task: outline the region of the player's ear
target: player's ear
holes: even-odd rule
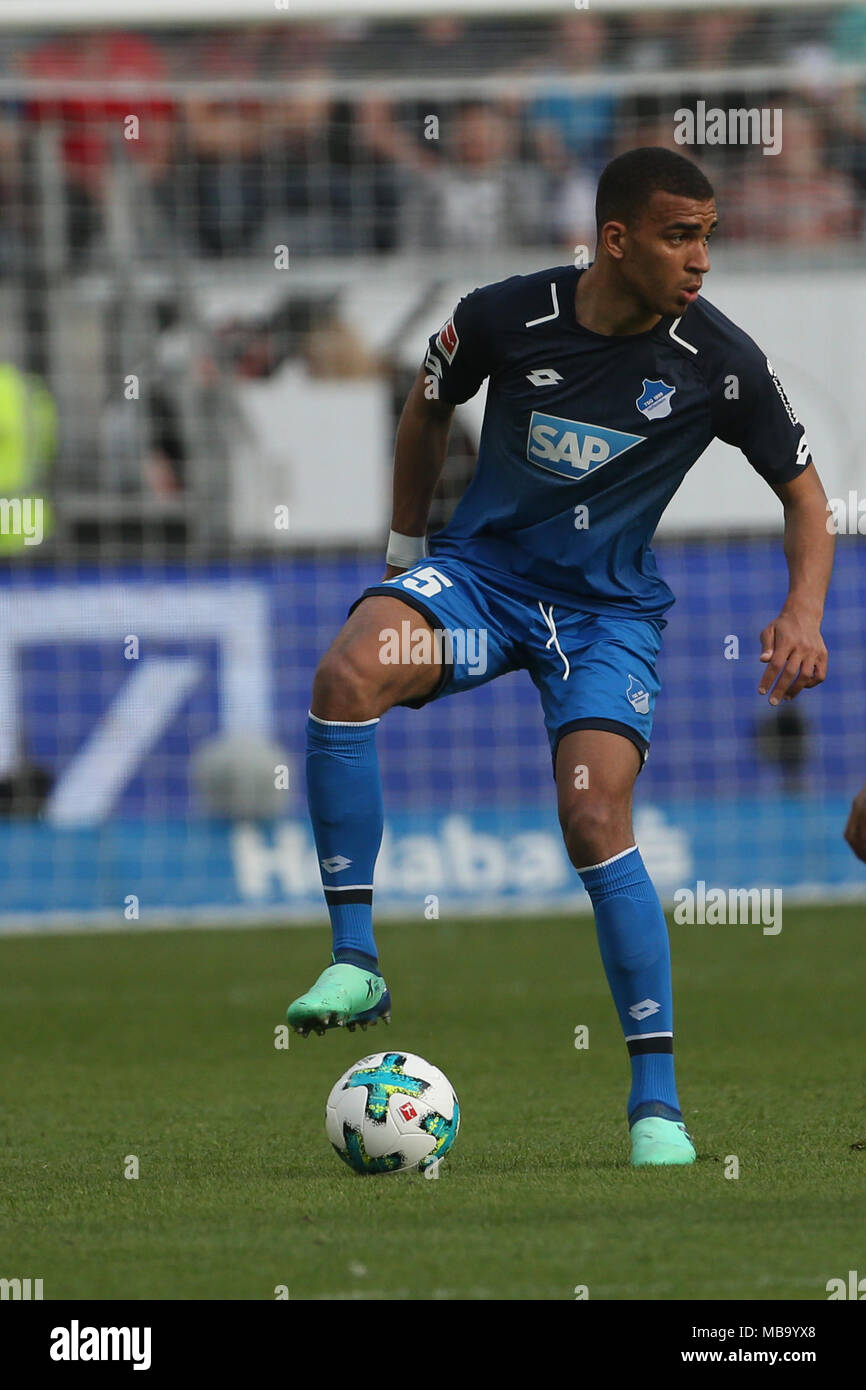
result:
[[[624,223],[612,220],[604,223],[599,233],[598,242],[613,259],[620,260],[624,257],[624,244],[627,230]]]

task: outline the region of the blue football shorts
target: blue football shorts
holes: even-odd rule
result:
[[[643,764],[648,754],[655,702],[661,686],[655,668],[666,620],[600,615],[579,609],[564,594],[562,603],[535,600],[510,593],[480,577],[469,564],[450,556],[428,557],[395,578],[367,587],[349,610],[350,614],[365,597],[378,594],[396,597],[423,616],[435,633],[430,655],[443,662],[439,685],[426,697],[402,703],[418,709],[432,701],[476,687],[510,671],[526,669],[540,695],[555,773],[557,747],[564,734],[582,728],[609,730],[628,738],[639,750]],[[412,660],[408,627],[391,635],[393,650],[386,659]]]

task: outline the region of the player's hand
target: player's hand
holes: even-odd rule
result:
[[[866,786],[864,786],[854,799],[844,833],[844,838],[859,859],[866,862]]]
[[[405,567],[399,567],[391,565],[386,565],[382,582],[389,580],[401,574],[406,572]]]
[[[766,627],[761,634],[761,661],[768,664],[757,691],[763,695],[771,691],[769,703],[775,706],[783,700],[792,700],[805,688],[812,688],[825,680],[827,668],[827,651],[820,632],[820,621],[814,617],[801,615],[795,611],[783,611],[777,619]]]

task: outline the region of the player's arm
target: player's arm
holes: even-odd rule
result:
[[[717,385],[714,393],[717,436],[740,448],[751,464],[779,496],[785,512],[784,548],[789,572],[788,593],[780,614],[761,633],[761,660],[767,667],[758,687],[760,695],[769,694],[771,704],[796,697],[802,689],[820,684],[826,677],[827,655],[820,628],[832,565],[834,540],[827,527],[827,502],[803,428],[772,365],[755,342],[742,334],[724,370],[724,390]]]
[[[490,299],[497,286],[478,289],[461,299],[450,319],[428,341],[427,355],[407,399],[399,422],[395,450],[392,520],[385,579],[390,579],[418,562],[426,553],[425,537],[430,506],[446,457],[447,445],[454,408],[475,394],[496,365],[495,335],[490,313]]]
[[[784,548],[789,574],[788,594],[779,616],[761,632],[761,660],[767,667],[758,689],[761,694],[770,693],[770,704],[777,704],[783,699],[794,699],[801,690],[820,684],[827,675],[827,652],[820,629],[832,569],[835,539],[827,527],[828,508],[826,496],[813,462],[797,476],[788,482],[770,484],[782,502],[785,516]]]
[[[400,418],[396,437],[393,482],[392,532],[399,536],[424,540],[433,495],[444,465],[454,406],[432,395],[431,376],[426,366],[422,366],[409,393]],[[384,578],[391,578],[408,568],[405,564],[387,564]]]

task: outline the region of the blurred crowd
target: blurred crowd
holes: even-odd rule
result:
[[[66,259],[73,267],[93,265],[105,233],[113,170],[119,161],[134,169],[136,206],[150,205],[157,246],[174,237],[192,256],[221,257],[254,254],[283,241],[298,253],[377,253],[424,248],[593,244],[594,189],[599,170],[612,155],[637,144],[664,144],[700,159],[716,185],[723,215],[720,233],[729,238],[811,246],[859,238],[866,230],[866,79],[844,75],[841,65],[866,60],[866,8],[825,4],[811,8],[703,10],[672,17],[660,11],[609,18],[586,9],[558,19],[487,23],[440,16],[419,24],[269,24],[218,31],[80,33],[9,42],[0,51],[5,94],[0,107],[0,271],[10,271],[22,233],[18,211],[36,196],[46,165],[43,132],[54,133],[62,201]],[[676,144],[674,111],[701,101],[721,109],[767,107],[784,111],[781,152],[768,157],[755,144],[693,147]],[[740,80],[737,74],[765,66],[768,81]],[[532,92],[508,77],[539,79]],[[123,125],[132,113],[138,118],[133,138]],[[589,91],[568,80],[593,78]],[[631,74],[632,82],[603,82]]]

